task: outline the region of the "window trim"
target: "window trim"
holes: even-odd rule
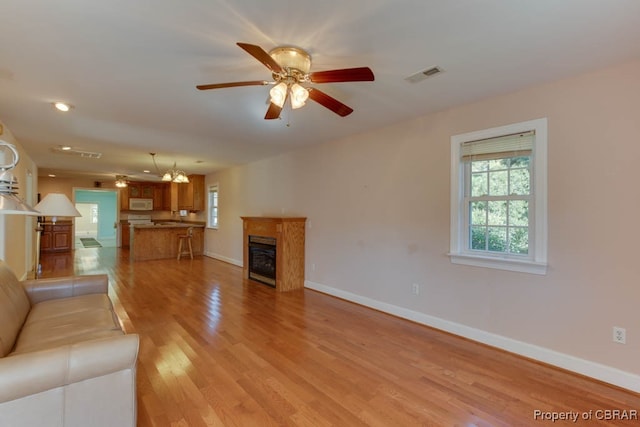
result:
[[[545,275],[547,271],[547,118],[542,118],[458,135],[451,136],[451,165],[450,250],[449,255],[452,263]],[[534,205],[532,244],[533,256],[527,260],[517,256],[499,253],[492,255],[484,253],[480,254],[469,251],[466,247],[465,220],[464,187],[465,181],[464,166],[460,158],[461,143],[477,140],[497,137],[532,130],[536,132],[533,151],[532,182]]]
[[[207,228],[216,230],[219,229],[219,202],[220,198],[219,183],[209,185],[207,193]],[[211,206],[211,193],[216,192],[218,201],[215,207],[217,210],[217,214],[216,216],[217,222],[216,226],[211,224],[211,210],[213,206]]]

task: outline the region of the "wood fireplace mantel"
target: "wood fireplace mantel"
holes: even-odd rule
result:
[[[305,217],[241,217],[243,221],[243,277],[249,279],[249,235],[276,238],[276,291],[287,291],[304,288],[305,266]]]

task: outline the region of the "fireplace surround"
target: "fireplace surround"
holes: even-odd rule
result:
[[[243,221],[243,275],[247,279],[275,287],[276,291],[287,291],[304,288],[305,270],[305,228],[306,218],[302,217],[241,217]],[[271,270],[275,264],[275,273],[272,278]]]

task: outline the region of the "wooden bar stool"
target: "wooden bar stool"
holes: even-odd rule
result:
[[[186,234],[178,235],[179,242],[177,260],[180,260],[182,255],[189,254],[191,259],[193,259],[192,241],[193,231],[193,227],[188,227]],[[183,248],[183,242],[187,241],[186,242]]]

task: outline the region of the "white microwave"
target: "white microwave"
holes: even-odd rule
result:
[[[129,210],[142,211],[149,211],[153,210],[153,199],[130,198],[129,201]]]

